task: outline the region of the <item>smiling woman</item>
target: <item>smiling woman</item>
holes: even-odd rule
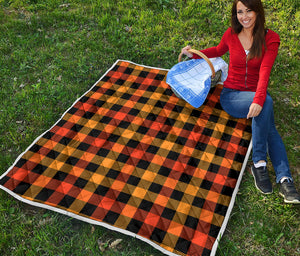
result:
[[[280,40],[279,35],[271,30],[266,29],[264,10],[261,0],[234,0],[231,13],[231,23],[232,27],[227,29],[222,38],[218,46],[210,48],[200,51],[210,58],[220,57],[229,51],[230,57],[228,76],[224,83],[224,87],[220,99],[221,104],[224,110],[229,114],[237,118],[252,118],[253,160],[254,163],[251,169],[254,179],[255,185],[260,192],[264,194],[271,194],[273,191],[272,185],[267,168],[267,154],[269,154],[276,174],[276,182],[280,184],[280,194],[284,199],[284,203],[300,204],[300,196],[295,188],[289,166],[286,150],[282,140],[275,126],[273,108],[273,101],[267,91],[271,70],[277,56]],[[189,53],[190,46],[182,48],[182,53],[193,58],[200,58],[198,55]]]
[[[260,57],[262,54],[262,47],[265,46],[265,15],[263,6],[261,1],[253,0],[250,1],[248,0],[245,1],[235,0],[232,7],[231,24],[233,29],[238,35],[241,42],[245,49],[249,51],[248,59],[255,57]]]
[[[246,29],[253,29],[254,25],[255,27],[256,18],[257,14],[252,10],[247,7],[241,2],[239,1],[237,4],[237,16],[238,20],[245,30]]]
[[[245,50],[251,51],[250,50],[250,49],[253,43],[252,31],[256,23],[256,21],[257,13],[247,7],[241,2],[239,1],[237,4],[237,18],[240,24],[241,24],[243,28],[241,32],[240,32],[238,36]]]

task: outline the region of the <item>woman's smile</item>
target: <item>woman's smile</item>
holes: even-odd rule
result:
[[[237,16],[238,20],[242,26],[246,29],[252,28],[255,26],[256,18],[257,14],[253,11],[247,7],[241,2],[239,1],[237,4]]]

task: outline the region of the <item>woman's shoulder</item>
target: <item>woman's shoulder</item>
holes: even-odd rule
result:
[[[233,31],[232,27],[228,27],[224,33],[225,34],[234,34],[234,29]]]
[[[235,34],[234,30],[230,27],[228,27],[225,32],[224,31],[223,37],[229,38],[233,36]]]
[[[278,34],[275,32],[269,29],[267,29],[266,32],[265,39],[267,44],[270,43],[276,42],[280,43],[280,38],[279,34]]]

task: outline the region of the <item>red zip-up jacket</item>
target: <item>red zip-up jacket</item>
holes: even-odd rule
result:
[[[266,44],[266,49],[263,47],[262,57],[247,60],[245,51],[236,33],[229,27],[224,34],[218,46],[209,48],[201,51],[209,58],[219,57],[223,55],[228,51],[229,51],[230,56],[228,76],[224,83],[224,87],[241,91],[252,91],[256,92],[253,102],[263,106],[266,96],[270,73],[278,52],[280,42],[280,38],[278,34],[270,30],[266,34],[265,38]],[[192,58],[200,58],[198,55],[194,54]]]

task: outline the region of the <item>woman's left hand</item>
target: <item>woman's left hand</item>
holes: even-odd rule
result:
[[[252,103],[250,106],[249,111],[247,115],[247,119],[258,116],[260,113],[262,109],[262,105],[261,107],[260,105],[256,103]]]

